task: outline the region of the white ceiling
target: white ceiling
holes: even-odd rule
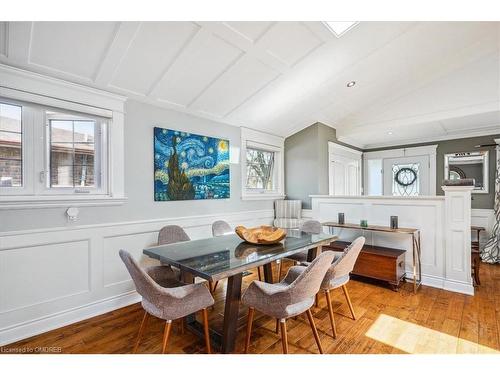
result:
[[[365,148],[473,135],[500,133],[499,62],[500,23],[490,22],[362,22],[338,39],[319,22],[0,22],[0,62],[25,69],[122,94],[132,98],[237,126],[244,126],[286,136],[319,121],[336,128],[339,139]],[[353,80],[357,82],[353,88],[347,88],[346,83]]]

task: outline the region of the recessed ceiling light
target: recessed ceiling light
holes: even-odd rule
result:
[[[354,21],[323,21],[323,24],[338,38],[339,38],[348,31],[358,24],[360,22]]]
[[[391,135],[394,133],[391,131],[390,131],[386,134]]]
[[[352,81],[348,82],[346,86],[350,88],[351,87],[353,87],[356,83],[355,81]]]

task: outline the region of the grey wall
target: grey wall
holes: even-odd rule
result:
[[[162,202],[153,202],[153,126],[183,130],[188,132],[229,139],[231,147],[240,147],[240,129],[235,127],[144,104],[129,100],[125,107],[125,190],[128,200],[123,206],[99,207],[80,207],[80,219],[75,223],[68,223],[65,214],[66,208],[19,210],[0,210],[0,232],[29,229],[82,225],[176,217],[177,216],[205,215],[211,213],[234,212],[248,210],[272,209],[272,201],[241,201],[241,175],[240,164],[231,164],[230,170],[231,178],[231,198],[223,200],[209,200]]]
[[[299,199],[303,201],[303,208],[311,208],[309,195],[316,194],[328,194],[328,141],[344,145],[359,150],[361,149],[339,142],[336,138],[336,133],[335,129],[321,123],[316,123],[285,139],[285,190],[288,199]],[[500,134],[496,135],[450,140],[372,149],[360,150],[366,152],[408,147],[412,147],[437,144],[437,166],[436,171],[437,195],[444,195],[441,187],[444,176],[444,155],[448,153],[478,151],[474,146],[480,144],[493,144],[495,138],[499,138]],[[494,204],[494,180],[496,164],[494,147],[490,147],[489,164],[489,194],[473,194],[472,208],[492,209]]]
[[[436,180],[437,188],[436,190],[438,195],[444,195],[441,186],[444,176],[444,155],[450,153],[479,151],[473,146],[481,144],[495,144],[494,138],[500,138],[500,134],[496,135],[458,139],[418,144],[404,145],[385,148],[370,149],[364,151],[375,151],[399,148],[420,146],[437,144],[437,163],[436,170],[437,176]],[[494,146],[480,150],[489,150],[489,194],[473,194],[472,208],[483,209],[492,209],[494,204],[494,180],[496,164],[496,154]]]
[[[328,182],[328,142],[332,142],[344,145],[342,142],[337,141],[335,129],[324,124],[318,122],[285,139],[285,191],[288,199],[300,199],[303,203],[303,208],[311,209],[311,201],[308,195],[321,194],[328,194],[329,189]],[[347,144],[348,147],[356,148]]]

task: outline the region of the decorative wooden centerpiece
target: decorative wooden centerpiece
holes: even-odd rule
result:
[[[286,237],[286,233],[283,229],[270,226],[263,226],[252,228],[247,228],[243,226],[237,226],[235,229],[236,234],[245,241],[254,244],[268,245],[277,243]]]

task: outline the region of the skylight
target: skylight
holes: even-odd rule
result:
[[[323,24],[338,38],[339,38],[348,31],[360,22],[354,21],[323,21]]]

